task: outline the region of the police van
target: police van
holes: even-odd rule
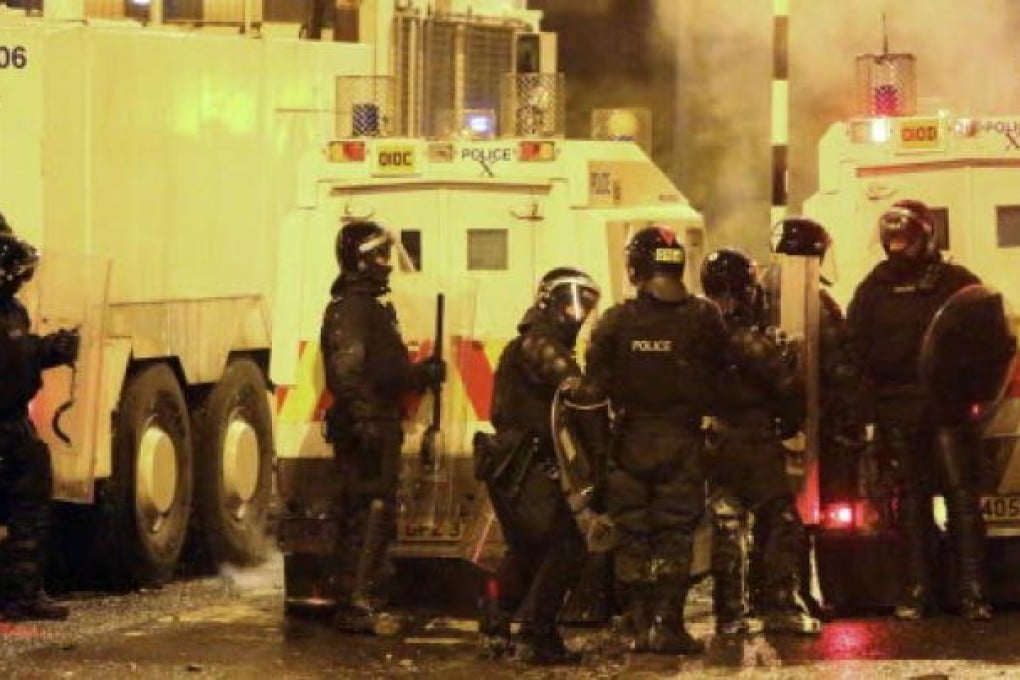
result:
[[[830,126],[818,146],[819,188],[804,204],[804,212],[826,226],[835,244],[825,266],[835,280],[829,290],[845,310],[857,284],[884,256],[875,225],[880,214],[898,199],[917,199],[932,207],[938,244],[944,257],[967,267],[1014,306],[1020,302],[1020,215],[1020,115],[957,116],[945,110],[918,114],[914,101],[913,55],[887,54],[858,57],[860,116]],[[870,457],[863,456],[856,494],[826,492],[815,485],[804,518],[817,527],[816,542],[821,594],[838,607],[893,604],[896,591],[897,544],[874,497],[865,491],[879,483]],[[1013,373],[1000,403],[972,405],[983,418],[984,449],[973,454],[982,457],[982,510],[988,529],[988,567],[992,601],[1015,602],[1020,598],[1020,437],[1020,373]],[[945,530],[943,500],[936,497],[936,516]],[[946,589],[953,575],[943,572]],[[825,451],[820,452],[819,464],[825,466]]]
[[[556,64],[555,35],[540,30],[541,13],[520,0],[365,0],[298,17],[278,15],[280,3],[228,0],[181,3],[110,0],[42,0],[27,8],[0,5],[0,207],[20,237],[41,248],[42,266],[24,295],[39,333],[79,326],[84,340],[77,368],[49,370],[31,413],[52,453],[64,573],[99,572],[118,582],[139,585],[164,582],[175,574],[185,550],[213,561],[254,562],[264,555],[275,478],[284,510],[288,574],[324,556],[327,544],[331,451],[322,438],[321,416],[328,405],[317,335],[336,269],[333,240],[344,220],[373,219],[393,230],[404,254],[392,284],[405,338],[422,357],[442,347],[451,372],[442,394],[440,464],[422,469],[418,457],[421,435],[433,411],[428,403],[410,403],[398,554],[475,560],[493,545],[492,518],[471,472],[469,437],[487,426],[495,358],[511,337],[542,273],[558,265],[583,266],[613,301],[627,289],[621,250],[628,234],[653,222],[673,225],[689,249],[688,273],[696,276],[704,247],[702,218],[636,142],[651,130],[639,111],[595,112],[593,140],[572,140],[564,136],[565,84]],[[445,333],[434,338],[436,293],[445,294]]]

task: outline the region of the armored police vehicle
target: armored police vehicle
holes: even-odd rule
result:
[[[1020,184],[1020,116],[958,116],[946,111],[917,112],[913,55],[887,53],[858,57],[858,117],[832,125],[819,141],[819,190],[805,202],[804,212],[826,226],[835,243],[824,265],[833,281],[830,291],[845,310],[856,286],[884,255],[875,226],[879,215],[898,199],[918,199],[932,208],[938,245],[944,258],[964,265],[1015,306],[1020,299],[1020,204],[1016,189]],[[816,542],[821,592],[835,606],[891,605],[896,595],[897,581],[884,575],[897,573],[897,544],[878,496],[886,495],[879,468],[882,461],[861,455],[857,479],[848,480],[855,493],[818,489],[818,474],[806,494],[812,501],[802,506],[806,520],[817,526]],[[1013,376],[1003,375],[1000,401],[971,404],[972,415],[983,424],[984,447],[972,454],[981,457],[982,509],[988,529],[988,563],[992,600],[1014,602],[1020,597],[1020,580],[1016,576],[1020,558],[1020,377],[1014,360]],[[945,522],[944,503],[936,497],[936,517]],[[819,451],[819,465],[826,466],[826,451]],[[943,573],[943,587],[952,581],[952,574]]]
[[[319,326],[335,270],[333,240],[343,220],[371,218],[394,230],[407,257],[393,281],[405,338],[425,354],[442,345],[451,370],[442,395],[440,463],[425,470],[416,464],[420,437],[433,408],[408,403],[408,450],[398,552],[427,557],[478,558],[492,521],[470,472],[469,434],[487,425],[494,361],[531,298],[537,277],[556,265],[582,265],[596,277],[610,301],[626,289],[621,250],[627,234],[652,222],[670,224],[684,237],[695,275],[703,246],[703,220],[637,144],[643,118],[630,110],[596,113],[595,140],[564,138],[565,84],[556,67],[555,35],[540,31],[541,14],[521,0],[365,0],[353,3],[308,3],[309,13],[253,0],[40,0],[0,5],[0,207],[19,235],[42,250],[43,266],[25,296],[40,331],[79,326],[84,340],[77,368],[50,371],[32,414],[52,452],[66,573],[88,568],[130,585],[161,583],[175,574],[186,544],[210,560],[250,563],[264,555],[275,464],[279,470],[289,574],[302,573],[303,555],[321,556],[328,540],[327,493],[316,487],[331,474],[330,450],[321,437],[321,415],[328,404],[318,347]],[[446,294],[446,333],[433,338],[435,293]]]

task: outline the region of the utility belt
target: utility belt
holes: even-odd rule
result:
[[[503,495],[512,498],[517,496],[529,471],[534,465],[551,463],[547,452],[552,448],[548,439],[529,430],[518,430],[512,429],[499,431],[495,434],[476,432],[473,439],[473,457],[475,478],[491,486],[499,488]]]

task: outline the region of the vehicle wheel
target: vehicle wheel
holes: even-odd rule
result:
[[[257,563],[264,558],[268,542],[266,529],[272,486],[273,435],[266,383],[260,368],[250,358],[230,362],[222,377],[195,413],[196,437],[195,477],[196,481],[196,526],[205,554],[216,564],[227,562],[244,565]]]
[[[142,368],[127,379],[115,417],[113,443],[113,476],[102,489],[100,499],[106,529],[103,538],[109,551],[103,556],[108,570],[129,586],[142,587],[160,585],[173,577],[186,536],[192,496],[192,443],[187,408],[180,386],[173,371],[166,364],[154,364]]]

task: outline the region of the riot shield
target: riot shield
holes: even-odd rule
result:
[[[103,403],[101,385],[103,324],[108,295],[110,264],[109,259],[47,249],[35,277],[22,293],[33,319],[33,333],[45,335],[61,329],[78,329],[81,339],[78,360],[74,368],[60,366],[43,372],[44,385],[31,404],[31,414],[41,436],[50,448],[53,477],[53,497],[60,500],[84,503],[92,503],[94,488],[94,466],[104,413],[108,416],[115,404]]]
[[[778,341],[788,343],[791,355],[795,356],[805,388],[804,420],[800,434],[783,442],[787,452],[787,473],[796,496],[798,511],[803,522],[808,525],[818,524],[821,518],[820,465],[820,390],[821,378],[820,339],[821,317],[820,258],[816,255],[795,255],[774,253],[772,261],[763,278],[765,297],[766,323],[772,326]],[[812,550],[802,582],[806,588],[800,595],[820,603],[822,595]]]
[[[555,394],[551,409],[551,427],[555,452],[559,469],[559,479],[564,496],[590,552],[608,552],[613,546],[613,525],[608,516],[593,506],[597,486],[600,484],[598,463],[584,445],[584,438],[577,436],[583,426],[576,420],[584,415],[579,408],[606,409],[606,422],[608,422],[608,402],[590,407],[579,407],[568,403],[562,387]]]
[[[427,391],[420,399],[414,397],[405,404],[405,439],[400,492],[401,507],[400,530],[402,540],[458,543],[465,534],[466,524],[463,509],[469,500],[486,494],[477,492],[472,470],[471,439],[480,422],[475,403],[479,386],[474,384],[479,378],[470,361],[463,360],[465,352],[473,347],[476,306],[476,285],[471,279],[429,276],[416,272],[393,275],[392,280],[392,301],[396,309],[402,335],[415,361],[434,356],[436,344],[437,293],[443,293],[443,320],[442,355],[448,366],[447,379],[438,394],[441,404],[439,422],[434,423],[436,394]]]
[[[1017,344],[1001,294],[981,284],[973,284],[960,289],[946,301],[933,318],[924,336],[918,362],[919,374],[932,399],[941,424],[953,425],[991,413],[1005,392],[1016,358]]]
[[[771,327],[781,342],[788,343],[801,371],[805,387],[805,419],[800,434],[785,442],[788,452],[787,470],[798,497],[798,505],[803,520],[807,523],[817,522],[819,514],[818,468],[820,405],[820,356],[819,341],[820,319],[820,295],[819,258],[812,256],[777,254],[763,276],[763,286],[765,293],[766,324]]]

